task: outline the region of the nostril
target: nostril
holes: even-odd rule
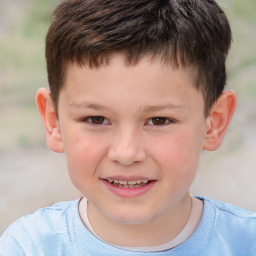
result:
[[[135,161],[134,161],[130,159],[119,158],[118,160],[114,160],[114,162],[124,166],[128,166],[132,165]]]

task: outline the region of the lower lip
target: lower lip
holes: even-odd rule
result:
[[[145,185],[135,188],[120,187],[112,184],[106,180],[102,180],[103,182],[111,192],[120,197],[131,198],[140,196],[144,194],[152,188],[156,182],[157,181],[151,181]]]

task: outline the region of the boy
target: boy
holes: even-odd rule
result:
[[[188,190],[195,176],[202,150],[214,150],[219,147],[235,110],[236,98],[233,91],[223,91],[226,79],[225,60],[231,43],[231,32],[226,16],[214,0],[125,0],[65,0],[56,9],[46,39],[46,56],[50,91],[42,88],[37,92],[36,101],[44,123],[48,147],[57,152],[65,152],[71,180],[84,197],[72,202],[61,203],[40,210],[31,215],[21,218],[8,228],[0,240],[0,255],[173,255],[256,255],[256,214],[203,197],[192,197]]]

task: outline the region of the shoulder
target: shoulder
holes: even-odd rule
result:
[[[233,218],[237,220],[246,221],[250,221],[255,222],[256,220],[256,213],[252,212],[242,208],[229,204],[219,201],[211,199],[204,197],[198,197],[198,198],[203,200],[205,204],[209,204],[210,205],[214,208],[215,212],[219,214],[220,215],[219,217],[223,216],[227,216],[229,219],[229,220]]]
[[[33,213],[22,217],[12,224],[9,229],[23,229],[30,233],[34,230],[35,231],[39,231],[44,232],[56,230],[56,231],[60,230],[61,224],[62,226],[65,222],[67,211],[72,205],[72,201],[68,202],[64,202],[58,203],[54,205],[40,209]]]
[[[49,248],[60,241],[65,242],[65,239],[68,235],[68,214],[78,208],[75,206],[78,205],[78,200],[74,201],[58,203],[52,206],[46,207],[38,210],[32,214],[22,217],[9,226],[9,228],[5,231],[0,240],[0,253],[2,249],[3,250],[12,252],[14,247],[18,250],[24,252],[28,251],[28,253],[35,252],[39,252],[37,247],[39,244],[41,248],[45,246]],[[10,254],[2,254],[5,255],[12,255]]]
[[[216,243],[230,249],[232,251],[241,251],[241,249],[245,251],[252,252],[256,253],[256,213],[228,204],[207,198],[203,197],[198,197],[204,201],[205,209],[205,213],[210,212],[214,213],[210,217],[206,214],[205,218],[209,218],[209,221],[213,221],[212,222],[211,240]]]

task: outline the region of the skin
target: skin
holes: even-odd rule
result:
[[[233,91],[225,91],[212,108],[208,117],[204,117],[204,100],[201,92],[197,91],[193,85],[193,68],[174,69],[158,60],[145,57],[136,65],[126,65],[124,58],[121,54],[114,54],[108,64],[96,69],[81,67],[76,64],[69,64],[64,85],[59,95],[58,118],[49,95],[49,91],[42,88],[37,93],[37,103],[44,122],[48,147],[57,152],[65,152],[70,176],[73,183],[77,188],[88,200],[88,217],[94,230],[101,238],[110,243],[123,246],[151,246],[165,243],[176,237],[186,224],[191,210],[191,201],[189,188],[194,179],[202,150],[216,150],[221,143],[235,108],[236,98]],[[109,189],[105,179],[114,178],[125,180],[135,180],[146,179],[151,181],[150,187],[144,192],[136,196],[124,195],[120,196]],[[83,204],[86,203],[82,199],[79,210],[82,221],[84,217]]]

